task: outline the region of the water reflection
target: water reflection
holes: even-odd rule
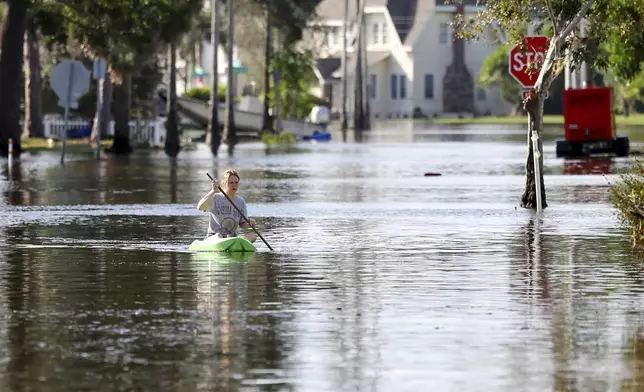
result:
[[[600,157],[594,158],[570,159],[564,159],[564,174],[573,175],[604,175],[613,173],[614,162],[614,158],[610,157]]]

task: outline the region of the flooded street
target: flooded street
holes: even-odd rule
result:
[[[644,271],[609,201],[609,182],[628,162],[628,158],[556,159],[552,136],[544,141],[545,182],[548,206],[540,217],[517,206],[525,183],[526,137],[521,127],[441,128],[390,126],[367,134],[362,143],[342,143],[338,134],[331,143],[301,144],[304,152],[267,154],[259,142],[239,145],[233,158],[223,154],[215,161],[205,145],[182,152],[174,163],[161,151],[141,151],[125,158],[109,157],[97,164],[90,155],[70,154],[63,168],[58,151],[27,154],[10,169],[0,160],[0,391],[513,391],[641,391],[644,387]],[[241,174],[241,193],[273,253],[258,239],[258,253],[242,257],[188,252],[188,244],[206,234],[208,219],[195,205],[211,186],[205,172],[215,176],[232,166]],[[424,177],[427,172],[442,173],[440,177]]]

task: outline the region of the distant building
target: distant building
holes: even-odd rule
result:
[[[454,38],[451,24],[458,7],[443,0],[366,0],[365,13],[369,95],[371,112],[375,118],[411,118],[415,113],[427,116],[482,115],[494,115],[507,114],[511,109],[511,105],[504,101],[496,88],[483,89],[476,86],[476,80],[483,61],[496,47],[496,37],[490,28],[487,37],[477,41],[469,42]],[[319,84],[315,92],[330,101],[334,113],[339,112],[341,104],[342,53],[343,45],[342,35],[345,0],[323,0],[319,5],[317,11],[319,17],[308,29],[303,45],[315,52]],[[348,66],[349,101],[352,97],[355,66],[356,0],[349,0]],[[475,17],[477,11],[476,0],[466,0],[462,10],[466,16]],[[348,110],[353,107],[350,100]]]

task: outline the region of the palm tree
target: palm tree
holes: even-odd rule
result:
[[[348,125],[347,100],[348,96],[348,47],[348,40],[347,36],[348,32],[348,22],[349,0],[345,0],[344,5],[344,18],[342,31],[343,37],[343,52],[342,63],[343,67],[342,86],[342,112],[341,129],[343,136],[343,141],[346,141]]]
[[[211,108],[210,116],[206,138],[206,142],[210,147],[213,156],[217,156],[218,150],[221,143],[221,129],[219,119],[218,84],[219,84],[218,75],[218,50],[220,46],[220,31],[221,27],[220,14],[220,0],[212,0],[211,11],[211,44],[213,52],[212,59],[213,67],[211,81],[211,94],[210,98],[211,104]]]
[[[168,47],[169,86],[168,87],[166,106],[167,115],[166,128],[166,137],[164,149],[167,155],[171,157],[176,157],[180,151],[180,147],[177,110],[176,76],[176,45],[174,41],[171,41]]]
[[[233,60],[234,38],[234,10],[233,1],[229,0],[227,5],[228,19],[227,50],[228,63],[227,76],[226,116],[224,135],[224,141],[228,146],[229,155],[233,153],[234,147],[237,141],[234,111],[235,107],[234,96],[234,79]]]
[[[24,59],[25,100],[24,121],[22,137],[44,137],[44,130],[42,112],[42,81],[39,45],[36,26],[31,18],[28,18],[26,27],[24,47],[23,51]]]
[[[20,125],[21,110],[20,106],[21,98],[20,86],[23,62],[23,48],[27,19],[27,7],[24,1],[18,0],[11,0],[6,11],[2,27],[2,41],[0,57],[0,109],[0,156],[7,156],[9,139],[13,140],[13,153],[15,157],[19,157],[21,152],[20,143],[21,130]]]

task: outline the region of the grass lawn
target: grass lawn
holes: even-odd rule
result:
[[[21,141],[21,147],[25,152],[32,151],[41,151],[60,150],[62,147],[62,141],[58,140],[52,140],[51,143],[48,139],[40,138],[23,138]],[[73,139],[67,140],[66,149],[69,152],[90,152],[95,151],[96,145],[95,141],[89,141],[86,139]],[[101,143],[102,149],[111,146],[113,140],[102,140]]]
[[[489,117],[469,118],[465,118],[461,119],[457,118],[442,118],[432,119],[433,122],[441,124],[527,124],[527,116],[498,117],[490,116]],[[627,117],[618,114],[615,118],[617,125],[644,126],[644,114],[638,114]],[[563,125],[563,115],[544,115],[544,124],[557,125]]]

